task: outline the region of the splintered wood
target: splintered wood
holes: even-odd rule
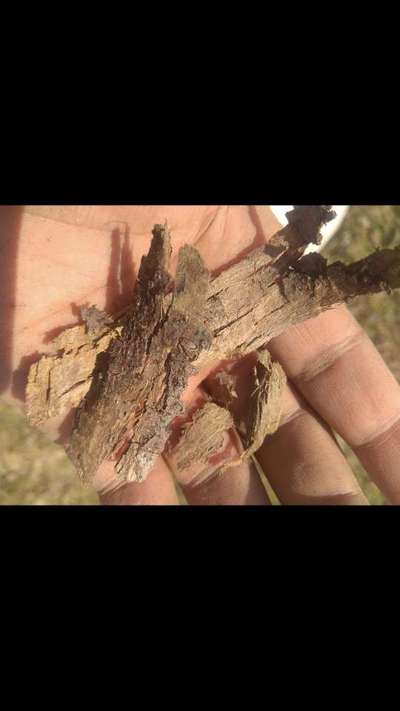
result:
[[[187,469],[195,462],[206,463],[211,455],[217,452],[223,443],[223,434],[235,425],[242,438],[243,450],[236,460],[232,460],[220,467],[221,472],[226,468],[237,465],[249,458],[260,448],[266,436],[275,432],[279,425],[282,406],[282,392],[286,382],[286,376],[279,363],[273,363],[269,352],[265,350],[257,353],[257,362],[250,377],[249,387],[250,395],[245,412],[239,417],[235,408],[232,408],[232,400],[236,395],[231,377],[222,371],[216,374],[216,378],[221,380],[222,386],[214,396],[215,402],[207,402],[195,412],[192,420],[185,424],[177,447],[173,448],[173,460],[178,472]]]
[[[224,433],[231,428],[234,423],[232,416],[227,409],[212,402],[208,402],[194,413],[192,420],[185,425],[178,445],[173,452],[175,465],[178,471],[182,471],[188,469],[193,463],[206,464],[210,456],[219,451],[224,441]]]
[[[33,425],[42,425],[48,418],[58,415],[79,404],[87,393],[90,387],[93,373],[98,355],[109,347],[111,340],[121,333],[121,327],[110,330],[106,333],[100,331],[95,339],[84,325],[78,325],[65,331],[52,342],[56,353],[44,356],[31,366],[26,391],[28,418]]]
[[[190,376],[211,362],[259,351],[247,410],[241,423],[236,422],[230,404],[236,394],[227,374],[225,380],[226,400],[217,404],[208,403],[184,431],[180,446],[180,460],[189,465],[194,456],[201,460],[220,446],[220,429],[234,423],[240,431],[244,451],[241,458],[252,456],[267,435],[275,431],[279,424],[281,396],[285,376],[279,364],[273,363],[264,347],[267,342],[293,324],[311,317],[332,306],[360,295],[400,287],[400,250],[381,250],[349,266],[337,262],[330,265],[318,254],[302,255],[310,242],[319,243],[321,226],[334,216],[328,206],[295,207],[288,215],[289,224],[267,244],[253,251],[236,264],[216,275],[210,275],[197,250],[187,245],[180,249],[175,284],[170,276],[171,238],[167,226],[155,225],[149,253],[142,259],[132,304],[122,317],[114,321],[93,307],[81,311],[86,323],[67,330],[54,341],[54,354],[44,356],[31,367],[26,392],[28,418],[33,424],[40,425],[48,418],[77,406],[73,431],[67,450],[83,482],[89,483],[104,460],[115,461],[116,476],[126,481],[143,481],[164,449],[175,417],[183,412],[181,397]]]

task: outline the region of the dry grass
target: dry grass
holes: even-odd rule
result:
[[[50,442],[44,434],[32,429],[18,411],[8,405],[0,404],[0,504],[98,504],[97,496],[93,490],[83,488],[77,479],[72,466],[61,447]],[[324,251],[330,262],[336,260],[351,261],[361,258],[378,247],[392,247],[400,244],[400,206],[353,206],[341,229]],[[400,380],[400,292],[391,295],[381,294],[360,298],[349,308],[367,331],[398,380]],[[340,440],[345,453],[371,503],[378,504],[385,503],[382,495],[370,481],[351,450]]]
[[[19,411],[5,404],[0,404],[0,504],[97,504],[98,500],[94,491],[83,488],[78,480],[73,467],[61,446],[52,443],[45,435],[29,426],[26,420]]]

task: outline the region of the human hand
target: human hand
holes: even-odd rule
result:
[[[177,207],[95,206],[76,208],[27,208],[17,214],[14,208],[1,208],[0,225],[10,241],[8,245],[8,295],[11,287],[12,249],[19,235],[18,254],[15,263],[15,298],[6,304],[6,290],[2,295],[3,311],[2,332],[9,337],[2,339],[2,378],[6,380],[8,364],[10,380],[5,391],[9,399],[22,401],[29,364],[46,350],[49,337],[77,320],[78,306],[93,304],[113,314],[130,301],[133,272],[148,249],[153,224],[167,220],[173,237],[174,256],[183,242],[195,244],[210,269],[219,268],[271,236],[280,227],[268,210],[243,207]],[[400,443],[400,389],[371,343],[345,308],[339,307],[303,324],[292,328],[269,344],[273,357],[281,362],[291,381],[285,393],[282,421],[278,432],[266,441],[257,456],[282,503],[365,503],[365,499],[328,426],[333,426],[353,447],[372,477],[391,501],[400,501],[396,462]],[[268,497],[252,462],[232,467],[217,475],[221,463],[237,458],[238,440],[234,432],[228,432],[225,447],[206,470],[180,473],[180,484],[189,503],[268,504]],[[111,464],[104,465],[94,481],[103,503],[152,503],[169,504],[178,502],[169,464],[161,457],[145,482],[117,485]],[[215,366],[191,379],[183,400],[189,409],[204,400],[204,387],[213,392]],[[48,422],[46,430],[52,437],[66,441],[70,432],[72,413]],[[239,371],[238,405],[246,399],[246,371],[252,365],[249,357],[239,364],[224,364]],[[130,234],[125,239],[123,222],[130,226]]]

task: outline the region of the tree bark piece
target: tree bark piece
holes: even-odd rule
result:
[[[230,408],[236,395],[233,384],[233,378],[222,371],[214,376],[222,382],[217,394],[214,398],[217,402],[207,402],[195,412],[191,420],[183,426],[178,445],[173,450],[171,461],[178,472],[189,469],[195,463],[206,465],[210,457],[218,453],[222,446],[224,433],[235,425],[242,442],[243,450],[236,460],[227,462],[219,468],[219,473],[250,458],[260,447],[266,437],[278,429],[282,411],[282,392],[286,382],[286,376],[279,363],[273,362],[268,351],[264,350],[257,354],[258,358],[249,383],[250,397],[244,412],[244,421],[239,419],[234,408]]]
[[[27,390],[28,417],[36,424],[79,403],[68,452],[83,481],[90,482],[100,464],[107,458],[115,461],[116,473],[126,481],[143,481],[165,446],[171,422],[182,410],[180,398],[189,377],[201,367],[215,360],[244,355],[260,348],[291,325],[309,318],[332,306],[361,294],[400,287],[400,250],[381,250],[349,266],[337,262],[330,265],[318,254],[302,255],[309,242],[320,242],[319,228],[332,216],[329,206],[296,207],[288,216],[289,224],[266,245],[255,250],[241,261],[211,278],[198,253],[193,247],[185,246],[179,252],[175,287],[168,272],[171,251],[169,231],[166,226],[155,226],[149,254],[142,259],[133,304],[112,329],[94,308],[87,310],[88,328],[80,326],[65,331],[55,343],[56,353],[43,358],[31,368]],[[253,403],[247,429],[247,449],[253,450],[278,417],[275,392],[280,393],[283,374],[263,356],[257,365],[257,376],[261,394]]]
[[[281,417],[282,407],[282,395],[286,382],[286,376],[280,364],[272,361],[270,354],[266,349],[258,353],[258,361],[253,370],[253,384],[247,409],[244,414],[246,432],[243,442],[245,449],[245,458],[247,459],[259,449],[267,436],[274,433],[278,429]]]
[[[86,395],[90,388],[97,357],[101,353],[107,350],[112,340],[120,334],[121,328],[114,328],[104,333],[100,332],[101,337],[93,338],[87,333],[84,325],[78,325],[65,331],[53,341],[57,354],[44,356],[31,366],[26,389],[27,416],[32,424],[38,426],[44,423],[49,418],[62,413],[73,407],[77,407]]]
[[[73,432],[67,451],[83,481],[89,482],[104,459],[116,460],[116,471],[121,478],[128,481],[142,481],[163,449],[168,437],[168,428],[173,419],[182,412],[180,397],[193,370],[191,364],[211,342],[211,336],[205,326],[204,317],[209,275],[197,251],[187,245],[179,251],[175,291],[171,291],[172,284],[168,269],[171,254],[170,235],[166,227],[156,226],[153,231],[153,240],[148,255],[142,259],[133,309],[125,317],[121,337],[112,342],[107,352],[98,359],[90,389],[78,409]]]
[[[233,426],[233,417],[227,409],[212,402],[207,402],[201,408],[194,413],[192,420],[184,425],[182,434],[178,444],[173,453],[173,458],[174,464],[179,472],[189,468],[194,463],[203,464],[207,464],[210,457],[221,449],[224,441],[224,433]]]
[[[328,266],[326,261],[321,255],[314,253],[302,257],[288,266],[286,252],[272,261],[264,246],[246,256],[245,265],[232,267],[232,281],[229,269],[211,282],[207,316],[209,327],[213,334],[212,345],[208,352],[203,352],[195,365],[201,367],[211,360],[223,359],[237,355],[244,355],[261,347],[292,325],[317,315],[333,305],[351,300],[358,295],[392,289],[400,287],[400,249],[378,251],[355,263],[347,266],[338,261]]]

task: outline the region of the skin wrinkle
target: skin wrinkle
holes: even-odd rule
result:
[[[325,351],[321,353],[302,370],[296,374],[291,374],[291,380],[296,383],[304,382],[309,383],[319,375],[336,364],[342,356],[358,346],[368,339],[366,333],[360,329],[353,334],[330,347]]]
[[[358,495],[362,493],[360,488],[356,481],[354,481],[354,487],[350,488],[344,488],[339,487],[330,491],[330,492],[323,495],[309,491],[307,493],[307,498],[313,499],[322,499],[326,502],[336,497],[350,497]],[[293,470],[293,480],[296,484],[292,490],[292,495],[296,496],[304,496],[303,492],[308,479],[308,473],[306,464],[303,462],[296,464]]]
[[[208,223],[200,232],[200,233],[196,238],[194,242],[194,246],[201,252],[202,242],[206,241],[208,237],[208,233],[211,228],[215,228],[218,218],[222,218],[222,234],[223,236],[226,226],[227,219],[228,213],[228,206],[219,206],[215,212],[211,217]],[[218,239],[218,232],[214,236],[215,241],[219,240]]]
[[[321,428],[327,432],[330,436],[332,440],[337,446],[340,452],[341,450],[336,439],[332,430],[326,422],[325,420],[321,419],[317,412],[313,410],[313,408],[305,402],[300,404],[299,405],[299,412],[297,417],[295,412],[288,420],[283,422],[283,426],[284,425],[291,423],[296,420],[299,420],[301,416],[306,417],[310,417],[317,421]]]
[[[362,503],[367,502],[354,475],[344,459],[342,451],[330,427],[318,415],[297,390],[289,381],[284,392],[282,418],[277,432],[265,440],[256,456],[264,470],[278,498],[285,504],[304,504],[308,503],[329,505],[335,503]],[[316,452],[311,446],[310,436],[316,436]],[[330,472],[329,479],[324,472],[327,464]],[[293,459],[293,446],[298,457],[297,461]],[[322,448],[318,457],[317,453],[319,445]],[[353,502],[348,497],[356,497]],[[327,460],[324,464],[324,452]]]
[[[187,499],[189,504],[204,505],[232,505],[236,504],[247,505],[270,505],[270,501],[254,464],[250,462],[238,466],[234,466],[222,472],[218,471],[215,475],[203,482],[197,487],[187,487],[181,484],[182,489]]]
[[[294,503],[308,505],[322,505],[326,506],[345,505],[368,505],[367,501],[360,490],[356,491],[352,491],[344,493],[330,493],[325,496],[306,494],[308,495],[297,494],[297,501],[292,502]]]
[[[195,244],[201,254],[203,250],[203,241],[208,254],[207,265],[211,273],[223,271],[250,252],[257,246],[265,243],[265,236],[258,232],[249,206],[229,206],[220,206],[220,207],[212,223],[212,231],[210,226],[207,230]],[[208,252],[209,248],[210,230],[212,233],[212,241],[218,244],[218,250],[214,252]],[[234,239],[236,247],[233,254],[230,245]],[[280,227],[279,223],[274,222],[276,231]]]
[[[291,376],[291,380],[298,385],[302,383],[309,383],[321,374],[333,367],[339,362],[342,357],[366,342],[369,342],[369,338],[366,333],[361,328],[357,328],[356,332],[337,344],[327,350],[321,354],[305,368],[297,374]],[[366,436],[364,440],[358,441],[348,438],[345,439],[353,449],[359,450],[365,447],[372,447],[378,444],[383,444],[391,435],[391,430],[396,428],[396,426],[400,421],[400,412],[387,421],[382,423],[376,430]],[[381,436],[383,441],[379,441]]]
[[[214,214],[211,214],[206,222],[205,226],[199,230],[199,234],[195,239],[193,245],[198,248],[198,246],[203,237],[207,234],[208,230],[212,228],[223,207],[224,206],[218,206],[216,209]]]
[[[210,484],[212,480],[221,475],[220,467],[205,476],[202,475],[202,472],[189,481],[184,484],[186,490],[193,490],[199,487],[205,487]]]
[[[383,424],[382,428],[381,428],[371,436],[370,436],[364,441],[358,444],[353,444],[354,451],[359,452],[365,449],[366,450],[371,449],[377,446],[381,447],[384,444],[397,432],[397,428],[400,427],[400,412],[395,417],[390,419],[389,422]]]
[[[279,427],[283,427],[283,426],[292,422],[296,419],[306,414],[305,409],[305,408],[300,405],[298,405],[290,412],[286,415],[282,415]]]

